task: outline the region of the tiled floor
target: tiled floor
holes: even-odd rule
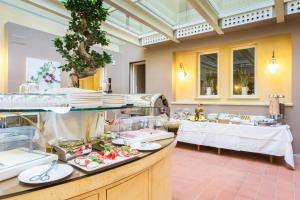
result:
[[[296,166],[296,170],[289,170],[280,159],[276,159],[271,165],[267,156],[247,153],[222,150],[222,155],[218,155],[215,148],[202,147],[198,152],[195,145],[179,144],[174,151],[172,159],[172,178],[173,200],[263,200],[300,200],[300,159],[295,160]]]

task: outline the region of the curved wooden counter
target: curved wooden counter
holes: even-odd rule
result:
[[[125,165],[100,173],[94,175],[86,176],[82,178],[42,189],[35,190],[31,192],[27,191],[26,193],[11,197],[6,199],[13,200],[55,200],[59,199],[86,200],[171,200],[170,175],[170,155],[175,146],[176,141],[172,139],[174,141],[162,149],[141,159],[137,160]]]

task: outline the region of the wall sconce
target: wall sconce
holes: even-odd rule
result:
[[[271,63],[269,64],[268,64],[267,68],[270,70],[272,74],[275,74],[279,68],[280,67],[279,64],[276,63],[276,59],[275,56],[274,51],[273,51]]]
[[[186,77],[187,73],[185,71],[182,63],[180,63],[180,66],[178,70],[177,75],[180,81],[181,80],[182,80]]]

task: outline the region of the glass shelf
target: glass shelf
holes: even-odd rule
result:
[[[149,108],[151,107],[136,106],[130,105],[125,105],[123,106],[110,106],[104,107],[106,106],[97,107],[93,107],[75,108],[75,107],[70,109],[68,112],[85,111],[97,111],[114,110],[122,109],[137,108]],[[18,108],[8,109],[0,108],[0,112],[56,112],[53,110],[57,108]]]

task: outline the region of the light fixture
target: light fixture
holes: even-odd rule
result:
[[[279,64],[276,63],[276,59],[275,56],[274,51],[273,51],[271,63],[269,64],[268,64],[267,68],[270,70],[272,74],[275,74],[279,68],[280,67]]]
[[[234,85],[235,92],[236,90],[237,92],[240,88],[240,86],[238,85]]]
[[[177,75],[180,81],[181,80],[182,80],[186,77],[187,73],[185,71],[182,63],[180,63],[180,66],[178,70]]]

